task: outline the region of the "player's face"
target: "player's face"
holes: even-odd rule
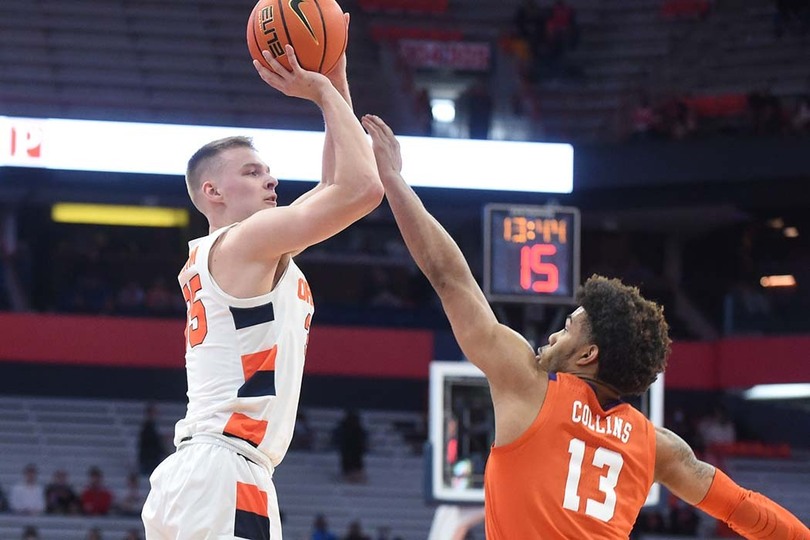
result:
[[[220,155],[221,163],[219,174],[219,189],[225,203],[233,215],[238,219],[243,219],[263,209],[276,206],[277,198],[275,188],[279,181],[270,174],[269,168],[255,151],[249,148],[231,148]]]
[[[568,371],[567,367],[571,360],[575,358],[577,349],[583,344],[587,331],[584,325],[586,314],[583,308],[579,307],[570,315],[566,318],[565,327],[549,336],[548,344],[538,349],[536,358],[540,367],[547,372],[564,372]]]

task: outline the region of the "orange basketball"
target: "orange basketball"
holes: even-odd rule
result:
[[[290,67],[285,51],[285,45],[289,43],[293,46],[300,65],[307,70],[328,73],[335,65],[345,50],[347,42],[347,35],[343,12],[335,0],[259,0],[251,12],[247,27],[247,42],[251,56],[266,67],[270,67],[262,56],[261,51],[268,50],[286,69]]]

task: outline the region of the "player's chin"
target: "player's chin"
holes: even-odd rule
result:
[[[277,201],[274,199],[265,199],[264,201],[264,205],[267,207],[276,207],[277,205]]]

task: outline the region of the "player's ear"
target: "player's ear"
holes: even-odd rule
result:
[[[587,366],[592,364],[598,361],[599,347],[595,344],[589,344],[582,347],[579,352],[579,356],[577,357],[576,364],[579,366]]]
[[[204,198],[210,201],[217,202],[221,201],[222,197],[217,187],[214,183],[209,180],[204,181],[201,187],[201,192]]]

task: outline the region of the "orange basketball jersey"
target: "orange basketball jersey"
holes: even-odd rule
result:
[[[605,410],[601,407],[593,390],[587,383],[573,375],[551,373],[545,400],[534,422],[519,438],[509,444],[492,448],[486,467],[485,481],[486,532],[488,540],[568,539],[627,539],[653,482],[655,459],[655,429],[651,422],[630,404],[619,402]]]

